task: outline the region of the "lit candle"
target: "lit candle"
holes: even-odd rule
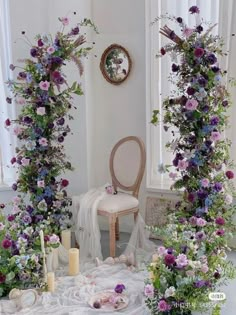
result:
[[[76,248],[72,248],[70,249],[69,250],[69,274],[70,276],[74,276],[78,274],[79,272],[79,250]]]
[[[47,281],[48,291],[50,292],[54,292],[55,290],[55,276],[54,272],[48,272],[47,275]]]
[[[40,230],[40,238],[41,246],[41,250],[43,254],[43,270],[45,281],[46,281],[47,274],[46,259],[46,255],[44,243],[44,234],[42,230]]]
[[[67,229],[68,230],[63,230],[61,233],[61,241],[63,246],[68,250],[71,248],[71,230]]]

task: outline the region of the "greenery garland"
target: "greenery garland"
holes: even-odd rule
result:
[[[80,84],[76,82],[69,86],[62,68],[69,61],[75,61],[81,76],[84,70],[80,59],[86,56],[93,46],[86,46],[86,38],[81,32],[81,27],[90,26],[97,30],[90,20],[85,19],[67,32],[63,32],[69,24],[69,20],[66,16],[59,19],[62,29],[52,39],[52,35],[36,36],[36,42],[30,49],[31,58],[24,59],[22,68],[10,65],[11,70],[19,69],[16,82],[10,79],[7,83],[12,93],[16,104],[21,107],[19,117],[15,120],[6,119],[5,126],[12,130],[20,141],[20,147],[16,149],[16,154],[10,162],[18,167],[18,178],[11,188],[19,193],[13,198],[12,207],[12,212],[5,218],[3,214],[0,215],[0,296],[5,296],[13,287],[39,287],[43,285],[42,272],[42,256],[39,233],[42,229],[44,233],[45,248],[57,247],[60,241],[58,236],[61,230],[70,226],[71,213],[69,209],[72,200],[67,196],[66,188],[69,184],[68,180],[60,176],[66,170],[72,170],[71,163],[66,159],[63,143],[70,130],[68,121],[74,118],[69,114],[72,107],[72,93],[79,95],[83,94]],[[12,104],[12,98],[7,96],[7,103]],[[25,195],[29,196],[29,203],[25,201]]]
[[[167,17],[180,26],[182,33],[181,37],[165,25],[159,32],[173,42],[160,49],[160,57],[170,52],[178,56],[179,62],[173,63],[170,80],[176,83],[177,89],[163,102],[164,116],[163,122],[165,131],[174,127],[177,131],[173,140],[166,145],[174,151],[173,166],[176,172],[170,172],[170,177],[174,180],[173,189],[183,189],[183,197],[168,217],[168,225],[161,231],[154,227],[150,228],[155,232],[164,235],[164,246],[160,246],[153,258],[153,262],[149,266],[150,276],[145,287],[146,303],[152,314],[169,315],[191,314],[194,309],[205,312],[211,307],[214,314],[220,314],[221,301],[213,302],[209,299],[209,293],[217,292],[217,288],[231,278],[235,277],[235,269],[230,261],[226,261],[227,241],[234,228],[232,220],[236,207],[232,205],[233,197],[233,186],[232,181],[234,174],[230,160],[229,153],[230,142],[224,138],[224,129],[227,123],[226,112],[230,105],[229,95],[223,82],[223,78],[227,71],[220,69],[216,55],[225,55],[222,49],[223,43],[220,37],[211,35],[211,31],[214,26],[210,26],[204,33],[204,23],[197,24],[194,28],[190,28],[186,25],[181,17]],[[198,6],[193,6],[188,10],[192,15],[199,15],[199,10]],[[158,121],[158,111],[154,111],[152,121],[155,125]]]

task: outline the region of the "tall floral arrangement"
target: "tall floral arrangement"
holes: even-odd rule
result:
[[[10,69],[17,72],[17,80],[7,82],[15,102],[20,108],[20,113],[16,120],[7,119],[5,123],[6,127],[12,130],[19,140],[20,145],[16,150],[16,154],[10,162],[18,167],[18,178],[11,188],[18,193],[12,201],[12,210],[6,219],[1,214],[0,221],[0,296],[7,294],[12,287],[39,285],[42,277],[42,261],[39,232],[43,229],[46,248],[59,246],[59,232],[69,226],[71,214],[69,208],[71,200],[67,195],[66,188],[69,184],[68,180],[60,174],[66,170],[72,170],[71,164],[67,159],[64,151],[63,142],[70,131],[69,120],[74,118],[69,114],[72,107],[72,94],[83,95],[82,89],[78,82],[69,85],[63,72],[63,67],[69,61],[74,61],[79,70],[81,76],[83,72],[81,58],[86,56],[92,47],[86,44],[86,39],[81,31],[81,26],[91,26],[96,30],[91,21],[86,19],[67,31],[69,21],[68,17],[59,18],[61,25],[61,30],[56,33],[55,38],[50,35],[36,36],[36,41],[29,50],[30,57],[23,60],[23,66],[10,65]],[[12,104],[12,97],[7,97],[7,103]],[[25,196],[30,200],[27,203]]]
[[[173,126],[177,130],[175,139],[166,145],[174,151],[173,166],[176,170],[169,175],[174,179],[173,188],[183,190],[183,199],[177,203],[175,209],[168,216],[168,224],[162,232],[164,236],[164,245],[159,247],[153,258],[153,262],[149,265],[150,277],[145,287],[146,303],[152,314],[169,315],[190,314],[194,310],[206,311],[212,305],[213,314],[220,314],[220,303],[210,305],[209,293],[216,292],[220,284],[235,276],[235,271],[231,262],[226,260],[227,241],[233,229],[232,218],[234,211],[232,192],[233,188],[232,181],[234,175],[229,155],[229,141],[224,138],[224,129],[227,123],[226,112],[231,103],[223,79],[226,72],[220,68],[217,57],[224,54],[222,40],[217,36],[211,35],[212,25],[205,30],[205,24],[199,23],[193,28],[189,28],[181,17],[169,17],[169,19],[176,22],[180,27],[182,35],[178,35],[166,25],[160,30],[161,34],[172,41],[162,48],[159,54],[174,53],[178,56],[178,62],[172,64],[171,82],[176,82],[177,90],[163,101],[164,114],[163,123],[166,131]],[[198,15],[200,10],[197,6],[192,6],[189,10],[190,14]],[[154,110],[153,123],[158,122],[158,112]],[[157,228],[152,229],[157,232]]]

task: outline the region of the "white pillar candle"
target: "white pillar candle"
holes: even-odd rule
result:
[[[44,278],[46,282],[47,273],[46,260],[46,255],[44,243],[44,234],[42,230],[40,230],[40,237],[41,249],[43,256],[43,268]]]
[[[69,250],[69,274],[70,276],[74,276],[78,274],[79,272],[79,250],[76,248],[72,248],[70,249]]]
[[[58,253],[59,249],[57,248],[53,248],[52,251],[53,256],[52,265],[54,271],[58,268],[59,262],[59,251]]]
[[[63,230],[61,233],[61,241],[63,246],[68,250],[71,248],[71,230],[67,229],[68,230]]]
[[[50,292],[54,292],[55,290],[55,276],[54,272],[48,272],[47,275],[47,281],[48,291]]]

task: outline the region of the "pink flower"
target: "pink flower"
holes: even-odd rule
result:
[[[197,224],[197,217],[193,216],[189,219],[190,224],[194,226]]]
[[[55,52],[55,48],[52,46],[51,46],[47,48],[47,53],[49,54],[53,54]]]
[[[49,242],[52,244],[58,244],[60,241],[59,237],[56,235],[54,234],[49,237]]]
[[[37,186],[41,188],[45,187],[45,183],[44,180],[40,180],[38,181],[37,182]]]
[[[1,221],[0,223],[0,230],[1,232],[4,228],[5,226]]]
[[[13,129],[14,136],[15,134],[17,136],[21,134],[23,130],[21,127],[17,126],[16,125]]]
[[[48,144],[48,140],[45,138],[40,138],[39,140],[39,144],[42,146],[47,146]]]
[[[144,292],[145,296],[151,298],[155,297],[154,296],[154,286],[151,284],[147,284],[146,286],[145,284]]]
[[[16,214],[20,212],[22,210],[17,206],[19,205],[14,205],[12,211],[13,214]]]
[[[158,254],[162,256],[163,255],[166,253],[166,248],[163,246],[159,246],[157,250]]]
[[[200,58],[204,55],[205,51],[203,48],[196,48],[194,51],[194,53],[195,57]]]
[[[215,223],[219,225],[224,225],[225,223],[225,219],[221,217],[217,217],[219,218],[216,218]]]
[[[14,204],[19,204],[21,200],[21,198],[17,196],[14,196],[13,199],[12,199]]]
[[[170,310],[170,307],[165,300],[160,300],[158,304],[158,309],[160,312],[164,312]]]
[[[21,105],[25,105],[26,103],[26,99],[22,97],[17,97],[15,101],[16,101],[16,104]]]
[[[187,168],[189,163],[187,162],[189,161],[179,160],[178,163],[177,169],[178,168],[181,170],[186,170],[186,168]]]
[[[201,186],[205,188],[208,187],[210,182],[208,178],[205,178],[201,180]]]
[[[188,270],[187,272],[186,270],[186,275],[189,277],[194,277],[195,275],[194,271],[192,270]]]
[[[63,187],[67,187],[69,185],[69,181],[66,179],[62,179],[61,182],[61,186]]]
[[[46,110],[45,112],[45,107],[38,107],[36,111],[37,115],[43,116],[44,114],[45,116]]]
[[[60,20],[64,26],[68,25],[69,23],[69,19],[67,17],[64,17],[60,18]]]
[[[30,159],[26,158],[22,158],[21,163],[23,166],[28,166],[30,162]]]
[[[40,89],[43,90],[48,91],[48,90],[50,86],[50,82],[46,81],[41,81],[39,84]]]
[[[194,29],[188,28],[186,27],[183,31],[183,35],[187,38],[189,38],[192,34],[194,31]]]
[[[219,132],[217,131],[213,131],[212,130],[210,139],[213,141],[219,141],[221,138],[221,136]]]
[[[225,233],[226,232],[222,229],[216,231],[216,235],[221,236],[223,236]]]
[[[207,273],[209,269],[207,265],[205,264],[201,266],[201,270],[203,273]]]
[[[203,219],[201,218],[197,218],[197,223],[196,221],[197,225],[198,226],[202,227],[206,225],[207,222]]]
[[[182,268],[188,265],[188,260],[186,255],[184,254],[179,254],[176,259],[175,261],[176,261],[178,267]]]
[[[198,102],[196,100],[192,99],[188,99],[185,105],[185,108],[190,111],[196,110],[197,106],[198,106]]]
[[[169,177],[173,180],[175,180],[177,176],[177,173],[170,172],[169,175]]]

